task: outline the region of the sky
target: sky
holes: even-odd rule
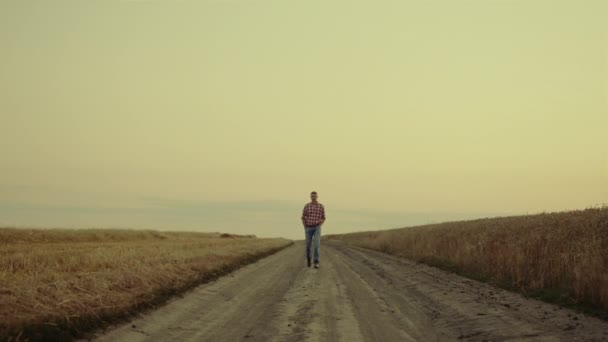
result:
[[[608,2],[601,0],[372,0],[109,0],[67,1],[0,0],[0,226],[34,227],[109,228],[216,231],[300,239],[304,236],[299,215],[311,191],[317,191],[328,215],[322,234],[393,228],[445,221],[587,208],[608,202],[608,16]]]

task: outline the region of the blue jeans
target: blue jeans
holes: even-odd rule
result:
[[[306,253],[307,259],[311,259],[311,243],[315,242],[314,243],[314,262],[317,263],[319,262],[319,248],[320,244],[321,226],[317,224],[317,226],[305,226],[306,244]]]

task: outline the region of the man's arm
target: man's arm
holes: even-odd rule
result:
[[[320,224],[320,226],[323,225],[326,219],[325,214],[324,206],[320,207],[322,208],[322,220]]]
[[[306,227],[305,220],[305,214],[306,206],[305,206],[302,212],[302,216],[301,218],[303,226]]]

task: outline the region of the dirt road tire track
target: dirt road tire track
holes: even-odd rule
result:
[[[305,268],[304,249],[301,242],[213,282],[199,287],[157,310],[97,336],[99,341],[349,341],[608,341],[608,322],[580,314],[468,279],[421,264],[371,251],[335,243],[324,243],[321,250],[321,269]]]

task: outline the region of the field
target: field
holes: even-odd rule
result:
[[[522,216],[491,218],[437,224],[380,231],[374,231],[326,236],[327,239],[341,240],[346,243],[410,259],[457,272],[479,280],[488,281],[544,300],[593,312],[607,318],[608,308],[608,206],[582,210]]]
[[[282,239],[261,239],[256,237],[214,233],[182,233],[128,230],[43,230],[0,228],[0,340],[11,339],[17,340],[49,338],[68,339],[81,333],[124,317],[141,309],[161,303],[169,297],[290,245],[290,241]]]

